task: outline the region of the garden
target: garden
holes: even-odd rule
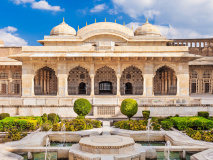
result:
[[[62,120],[57,114],[53,113],[48,114],[44,114],[40,117],[38,116],[14,117],[10,117],[9,113],[4,113],[0,114],[0,132],[5,132],[6,134],[4,141],[14,141],[19,140],[25,137],[28,133],[36,130],[40,128],[41,128],[41,131],[50,131],[48,130],[56,131],[60,131],[62,130],[62,126],[65,125],[65,130],[68,131],[74,131],[87,130],[95,128],[99,128],[102,126],[102,122],[97,120],[85,119],[85,116],[91,111],[92,107],[90,103],[87,99],[79,98],[81,99],[76,100],[74,104],[74,110],[78,117],[74,119],[66,120]]]
[[[176,129],[186,134],[192,138],[196,140],[201,140],[211,142],[213,142],[213,117],[209,117],[209,113],[207,112],[198,112],[197,116],[183,117],[179,117],[179,115],[172,116],[166,117],[152,117],[151,120],[151,126],[152,130],[156,131],[163,130],[167,130],[167,131]],[[150,112],[151,111],[147,110],[142,111],[143,118],[135,120],[131,119],[137,112],[138,110],[138,105],[136,100],[132,99],[125,99],[122,103],[120,109],[121,113],[127,116],[128,120],[119,121],[114,123],[114,126],[117,128],[129,130],[139,131],[140,130],[146,130],[149,117],[150,117]]]

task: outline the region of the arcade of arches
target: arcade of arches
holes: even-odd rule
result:
[[[115,95],[119,93],[122,95],[143,95],[144,89],[144,82],[143,75],[142,71],[138,68],[132,65],[124,69],[120,77],[116,73],[113,69],[107,66],[102,67],[96,70],[94,78],[92,78],[88,70],[80,66],[78,66],[70,70],[68,75],[67,82],[67,87],[68,95],[92,95],[92,88],[95,95]],[[189,93],[194,94],[203,94],[207,93],[212,94],[213,92],[213,66],[190,66],[189,69]],[[153,80],[153,95],[177,95],[177,76],[175,72],[171,67],[163,66],[156,71]],[[54,70],[46,66],[39,69],[34,77],[34,91],[35,95],[57,95],[58,91],[58,79],[56,74]],[[0,76],[0,95],[21,95],[22,89],[22,75],[21,67],[14,67],[13,69],[9,68],[1,69]]]

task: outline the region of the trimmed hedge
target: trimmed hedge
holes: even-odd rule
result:
[[[30,131],[30,130],[34,130],[40,127],[42,123],[42,118],[40,117],[8,117],[2,120],[0,120],[0,131],[5,131],[9,128],[19,128],[23,130]]]
[[[126,121],[119,121],[114,123],[114,126],[117,128],[131,130],[137,130],[135,131],[142,130],[146,130],[147,122],[148,121],[142,120],[128,120]]]
[[[200,129],[204,130],[205,129],[209,130],[213,128],[213,121],[202,117],[173,117],[171,118],[170,118],[173,123],[174,127],[175,127],[179,130],[186,130],[187,128]]]
[[[146,120],[148,120],[150,115],[150,111],[148,110],[144,110],[143,112],[142,110],[143,118]]]
[[[48,120],[52,122],[52,124],[58,123],[59,122],[59,118],[58,115],[54,114],[56,113],[51,113],[49,114],[48,115]],[[44,115],[43,114],[43,116],[44,116]],[[44,119],[44,118],[43,117],[43,119]]]
[[[88,100],[83,98],[79,98],[81,99],[77,99],[74,104],[74,112],[79,116],[83,116],[83,117],[85,116],[91,111],[92,107],[92,106]]]
[[[161,127],[166,130],[168,130],[172,128],[173,126],[173,125],[172,121],[167,120],[165,121],[161,121]]]
[[[83,119],[75,118],[77,119],[74,119],[70,121],[65,122],[66,131],[75,131],[86,130],[96,128],[100,128],[101,126],[101,122],[97,120]],[[57,123],[53,125],[53,127],[52,131],[61,131],[61,127],[63,126],[63,123]]]
[[[124,101],[123,99],[120,109],[122,114],[126,115],[129,119],[135,115],[137,113],[138,109],[138,104],[136,100],[132,99],[125,99]]]
[[[8,113],[1,113],[0,116],[0,120],[2,120],[6,118],[6,117],[10,117],[10,114]]]
[[[208,120],[209,116],[209,113],[205,111],[200,111],[199,113],[198,111],[198,116],[201,117],[207,118]]]
[[[190,128],[189,127],[186,131],[186,134],[192,138],[196,140],[201,140],[209,142],[213,142],[213,129],[212,131],[208,131],[194,130]]]

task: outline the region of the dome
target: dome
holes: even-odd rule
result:
[[[159,29],[153,25],[148,22],[148,20],[146,20],[146,23],[136,29],[135,34],[137,36],[143,35],[148,36],[161,36],[161,33]]]
[[[76,35],[76,30],[64,22],[64,19],[63,22],[57,26],[52,29],[50,33],[50,36],[65,36]]]
[[[4,46],[4,41],[0,39],[0,46]]]
[[[134,34],[132,30],[125,26],[121,25],[117,23],[107,22],[100,22],[98,23],[94,23],[86,26],[80,29],[77,33],[77,35],[82,37],[85,38],[96,35],[105,34],[109,34],[122,37],[125,38],[132,36],[134,36]]]

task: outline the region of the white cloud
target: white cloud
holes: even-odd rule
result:
[[[49,3],[44,0],[42,0],[38,2],[33,2],[32,4],[32,8],[35,9],[47,10],[54,11],[63,11],[65,10],[60,8],[62,7],[58,6],[52,6],[48,4]]]
[[[170,25],[176,28],[181,28],[188,31],[192,30],[201,35],[213,35],[213,29],[212,31],[213,21],[213,0],[130,0],[112,0],[114,8],[118,8],[117,10],[124,13],[128,15],[132,18],[136,20],[145,17],[150,19],[154,19],[155,24],[160,25]],[[182,34],[181,36],[186,36]]]
[[[197,38],[208,38],[212,37],[210,35],[200,34],[197,32],[193,30],[181,28],[177,28],[170,26],[168,26],[154,25],[159,28],[161,32],[161,35],[165,36],[169,39],[177,39],[192,38],[190,39]],[[130,22],[132,23],[128,23],[126,26],[132,29],[132,26],[134,31],[138,28],[138,27],[142,25],[144,23],[138,22]]]
[[[58,6],[52,6],[45,0],[41,0],[37,2],[38,1],[32,0],[10,0],[13,1],[15,4],[20,5],[18,4],[23,4],[30,3],[32,8],[35,9],[46,10],[55,11],[55,12],[59,11],[63,11],[65,10],[60,8],[62,7]]]
[[[104,4],[101,4],[97,5],[89,11],[92,13],[95,13],[103,11],[105,9],[106,9],[107,6]]]
[[[0,36],[1,38],[4,42],[5,46],[25,46],[29,44],[25,41],[25,40],[21,38],[16,34],[17,30],[17,28],[9,26],[1,29],[0,30]]]

